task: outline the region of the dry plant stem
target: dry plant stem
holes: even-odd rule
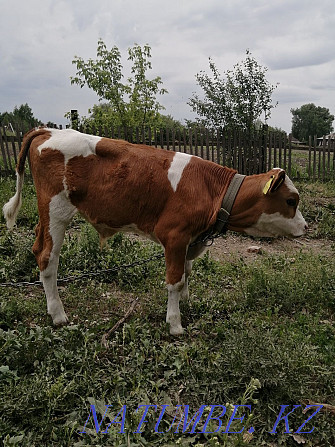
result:
[[[107,341],[111,334],[113,333],[124,323],[134,310],[139,301],[139,297],[136,297],[131,304],[129,308],[125,314],[109,331],[104,334],[101,340],[101,344],[106,348],[108,347],[108,343]]]
[[[322,404],[322,407],[320,411],[327,412],[327,411],[332,413],[335,414],[335,406],[329,404],[323,403],[317,403],[310,400],[307,400],[306,404],[311,405],[317,406],[321,406]]]

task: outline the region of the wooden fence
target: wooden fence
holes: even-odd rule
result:
[[[322,180],[320,181],[335,180],[335,168],[334,141],[324,137],[320,146],[315,138],[310,138],[308,146],[296,146],[292,143],[292,139],[284,133],[276,133],[260,131],[249,135],[236,131],[214,131],[206,129],[186,129],[180,130],[160,129],[156,130],[148,129],[88,129],[80,128],[81,131],[97,135],[113,138],[120,138],[131,142],[150,145],[168,150],[183,152],[198,156],[216,163],[237,169],[241,173],[249,175],[267,171],[273,167],[280,167],[286,170],[289,176],[293,179]],[[0,175],[10,175],[14,173],[18,154],[23,138],[22,132],[9,133],[0,128]]]

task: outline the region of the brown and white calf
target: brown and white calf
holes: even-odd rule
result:
[[[60,252],[66,227],[77,212],[93,225],[103,240],[120,231],[133,231],[144,234],[164,247],[166,266],[166,280],[168,291],[167,321],[170,325],[170,333],[177,335],[183,332],[179,308],[179,299],[188,295],[187,279],[191,271],[192,261],[204,251],[206,245],[202,243],[191,246],[192,242],[214,225],[227,189],[236,171],[190,155],[83,134],[73,130],[60,130],[41,128],[30,131],[24,138],[18,161],[16,193],[3,208],[8,228],[13,228],[20,207],[25,161],[28,153],[38,201],[39,218],[33,250],[40,270],[47,301],[48,312],[57,326],[68,322],[57,288],[57,272]],[[282,169],[274,169],[267,173],[245,177],[238,193],[228,221],[228,229],[256,236],[288,236],[295,237],[303,235],[307,227],[304,219],[298,209],[299,193]]]

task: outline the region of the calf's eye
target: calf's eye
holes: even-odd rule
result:
[[[287,199],[286,202],[288,206],[295,207],[296,205],[296,199]]]

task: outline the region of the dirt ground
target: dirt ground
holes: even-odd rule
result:
[[[217,261],[230,261],[237,260],[241,258],[246,262],[251,262],[261,255],[272,254],[294,256],[295,253],[306,252],[310,252],[328,257],[332,256],[335,257],[335,242],[327,239],[318,239],[312,238],[307,235],[303,237],[292,239],[282,237],[280,238],[274,238],[254,239],[250,237],[228,232],[226,236],[215,239],[214,243],[208,249],[210,255]],[[134,234],[128,234],[128,237],[145,242],[147,239],[140,235]]]
[[[280,238],[274,239],[260,239],[254,240],[251,238],[232,234],[228,234],[226,238],[218,238],[209,249],[211,256],[217,260],[230,260],[242,258],[247,262],[251,262],[262,254],[280,254],[278,255],[288,254],[294,256],[294,253],[301,252],[310,252],[317,253],[321,255],[330,256],[335,255],[335,243],[325,239],[312,239],[307,236],[295,239]]]

